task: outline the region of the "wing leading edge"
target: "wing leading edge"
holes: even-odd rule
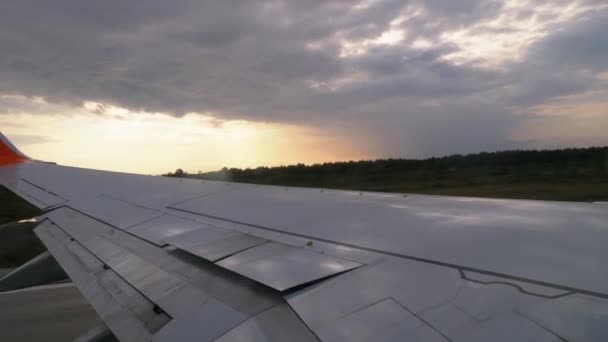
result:
[[[30,202],[46,210],[35,232],[115,335],[121,341],[288,341],[485,341],[489,340],[554,341],[603,341],[608,334],[608,274],[599,271],[608,254],[604,247],[608,241],[608,214],[604,205],[458,198],[303,189],[155,177],[65,167],[26,159],[1,135],[0,159],[14,162],[0,162],[0,182]]]

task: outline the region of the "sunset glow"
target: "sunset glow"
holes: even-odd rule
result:
[[[365,158],[364,149],[344,145],[322,130],[292,125],[247,122],[238,120],[220,121],[211,117],[197,114],[190,114],[177,118],[164,114],[130,113],[126,110],[114,108],[104,115],[95,114],[82,110],[67,114],[12,114],[0,115],[0,126],[5,134],[27,154],[38,159],[56,162],[64,165],[148,174],[158,174],[182,168],[191,172],[216,170],[225,167],[256,167],[262,165],[272,166],[304,162],[308,163]]]

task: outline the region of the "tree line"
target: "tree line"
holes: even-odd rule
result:
[[[570,148],[554,150],[519,150],[495,152],[489,152],[422,159],[387,159],[335,162],[309,165],[299,164],[283,166],[248,168],[225,168],[212,172],[190,173],[180,170],[163,175],[173,177],[186,177],[213,180],[265,184],[382,191],[444,193],[532,198],[548,198],[542,194],[534,195],[534,191],[543,192],[545,188],[521,190],[527,194],[511,194],[513,188],[497,189],[497,185],[528,184],[551,184],[555,186],[570,184],[572,193],[578,192],[575,182],[594,182],[608,187],[608,147],[590,147],[588,148]],[[470,193],[475,187],[486,190]],[[468,190],[464,191],[444,191],[455,188]],[[592,192],[597,193],[602,188],[595,187]],[[568,199],[568,196],[558,197],[556,199]]]

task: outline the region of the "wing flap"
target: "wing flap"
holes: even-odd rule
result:
[[[213,262],[215,262],[230,255],[235,254],[246,249],[268,242],[268,240],[251,235],[240,233],[232,230],[206,225],[204,228],[172,237],[166,240],[170,244],[178,248]]]
[[[103,263],[90,253],[81,245],[77,241],[67,245],[68,249],[80,259],[91,273],[95,275],[101,285],[105,288],[148,329],[151,333],[155,333],[161,328],[170,320],[170,316],[164,313],[154,312],[155,304],[149,300],[112,270],[106,270]]]
[[[166,240],[174,236],[182,234],[202,228],[202,224],[198,222],[177,217],[173,215],[166,214],[148,221],[129,227],[127,231],[148,241],[160,246],[166,245]]]
[[[269,242],[244,251],[219,261],[217,264],[232,271],[262,283],[279,291],[283,291],[324,278],[344,272],[361,266],[361,264],[351,261],[317,253],[301,248],[273,242]]]
[[[125,229],[150,220],[165,214],[161,212],[135,205],[119,200],[102,196],[90,196],[84,200],[73,202],[69,205],[79,211],[87,214],[120,229]]]
[[[212,263],[199,265],[211,270],[198,269],[173,259],[180,256],[128,234],[125,230],[119,230],[67,207],[63,207],[47,213],[45,222],[49,222],[50,227],[40,227],[44,243],[54,244],[53,239],[65,245],[64,254],[71,254],[80,271],[72,271],[68,273],[100,314],[108,326],[121,340],[184,341],[210,341],[223,335],[266,309],[278,304],[282,301],[278,296],[273,300],[263,300],[268,295],[241,279],[229,278],[231,282],[222,284],[221,268]],[[192,278],[198,272],[208,273],[206,283],[221,295],[220,299],[193,285],[190,280],[166,269],[186,270]],[[115,316],[130,315],[129,325],[137,324],[146,331],[146,335],[127,336],[123,327],[114,322]],[[142,250],[138,252],[116,241],[128,237]],[[71,269],[75,267],[65,260],[61,265]],[[50,248],[52,253],[62,253],[56,248]],[[249,292],[261,298],[251,298]],[[108,301],[107,296],[114,298],[114,302]],[[304,326],[299,319],[296,324]],[[146,250],[156,255],[148,255]],[[91,289],[94,284],[97,288]]]
[[[53,212],[48,216],[50,220],[57,220],[63,230],[99,259],[103,267],[116,273],[150,300],[158,305],[162,305],[162,309],[174,318],[207,302],[208,296],[188,285],[185,281],[149,262],[139,256],[99,235],[92,229],[85,229],[81,227],[90,227],[95,224],[94,220],[74,212],[66,208],[63,208]],[[182,296],[186,295],[189,299],[187,302],[174,299],[175,294]],[[183,305],[174,306],[173,303],[179,303]]]
[[[141,321],[129,310],[106,288],[102,284],[97,277],[84,266],[83,261],[71,254],[65,244],[72,243],[69,237],[58,229],[54,229],[53,223],[47,220],[38,226],[35,231],[38,236],[45,244],[49,250],[64,269],[77,286],[83,295],[94,308],[107,325],[120,340],[129,341],[149,341],[153,333],[145,327],[145,323]]]
[[[45,208],[50,207],[56,206],[66,202],[65,200],[54,194],[40,187],[35,184],[23,179],[20,179],[17,184],[17,191],[22,192],[29,196],[34,198],[39,201],[45,204]]]
[[[216,340],[218,342],[249,342],[253,341],[260,342],[280,342],[284,341],[299,342],[312,341],[316,339],[312,333],[303,325],[297,315],[291,310],[287,304],[281,304],[263,312],[252,318],[244,322]]]
[[[57,206],[67,202],[66,200],[27,180],[23,179],[13,179],[13,180],[4,182],[4,185],[8,187],[12,191],[35,206],[43,210],[49,208]],[[7,168],[15,168],[15,166],[9,167]],[[2,178],[0,174],[0,182]]]

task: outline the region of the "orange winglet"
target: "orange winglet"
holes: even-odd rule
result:
[[[1,132],[0,135],[0,166],[2,166],[21,163],[26,161],[29,159],[15,148],[5,137]]]

